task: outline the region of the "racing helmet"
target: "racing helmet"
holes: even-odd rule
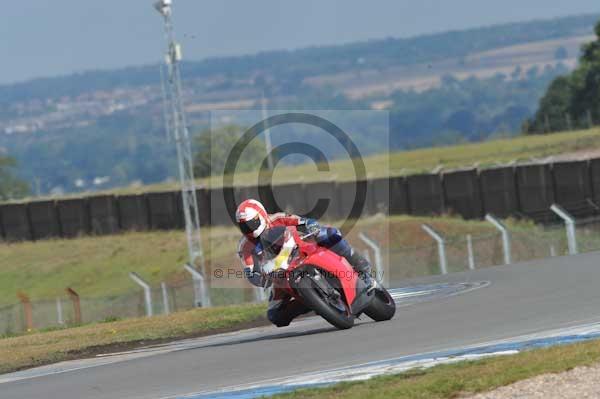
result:
[[[240,230],[246,237],[255,239],[260,237],[260,236],[271,224],[268,213],[262,204],[258,201],[251,199],[244,201],[238,206],[236,213],[236,221]]]

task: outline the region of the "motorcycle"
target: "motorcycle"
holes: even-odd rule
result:
[[[373,290],[369,287],[352,267],[347,260],[310,239],[316,232],[306,234],[301,236],[296,227],[286,227],[278,226],[265,231],[261,237],[262,270],[273,287],[284,290],[293,298],[300,301],[338,329],[348,329],[352,327],[356,318],[363,314],[378,322],[389,320],[394,316],[396,309],[395,302],[387,290],[378,283]]]

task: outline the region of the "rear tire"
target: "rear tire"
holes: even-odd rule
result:
[[[320,291],[310,277],[303,277],[297,284],[296,288],[303,300],[306,306],[314,310],[319,315],[335,327],[339,329],[348,329],[354,326],[354,316],[349,314],[347,309],[345,314],[344,313],[327,303],[326,299],[320,295]]]
[[[395,314],[396,309],[396,305],[394,300],[387,290],[383,287],[377,287],[374,293],[375,299],[374,297],[371,303],[364,311],[364,313],[376,322],[385,321],[392,319]]]

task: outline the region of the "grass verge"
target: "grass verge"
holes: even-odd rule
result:
[[[105,353],[118,350],[124,350],[155,343],[184,338],[196,337],[245,328],[268,323],[265,317],[266,305],[242,305],[205,309],[196,309],[165,316],[132,319],[107,323],[101,323],[47,332],[33,332],[25,335],[0,339],[0,374],[56,362],[89,356],[99,353]]]
[[[138,292],[139,288],[129,279],[128,272],[137,272],[155,288],[163,281],[172,284],[190,281],[190,277],[181,266],[187,257],[185,233],[180,231],[154,231],[95,237],[84,237],[73,239],[58,239],[8,244],[0,242],[0,306],[17,303],[17,292],[22,291],[29,295],[32,301],[53,301],[58,297],[65,297],[64,289],[71,286],[84,299],[101,298]],[[429,223],[448,237],[469,234],[476,236],[493,232],[493,228],[489,223],[478,221],[467,221],[457,218],[446,217],[432,218],[395,216],[388,218],[366,218],[360,221],[356,229],[349,237],[350,241],[361,249],[362,242],[357,235],[357,231],[364,231],[386,246],[401,248],[418,246],[432,241],[420,228],[421,223]],[[236,269],[240,268],[236,253],[240,232],[234,228],[216,227],[203,230],[207,260]],[[389,236],[381,234],[385,225],[389,230]],[[528,231],[534,226],[525,226]]]
[[[33,302],[50,301],[49,307],[41,308],[34,307],[34,326],[43,328],[43,323],[36,323],[42,309],[54,310],[54,300],[58,297],[67,300],[64,289],[69,286],[79,293],[83,300],[93,300],[138,293],[139,289],[128,276],[129,272],[137,272],[155,288],[163,281],[172,286],[190,282],[190,277],[181,266],[187,257],[185,233],[181,231],[155,231],[151,232],[134,232],[108,236],[45,240],[34,242],[0,243],[0,307],[18,303],[17,292],[21,291],[27,294]],[[406,249],[405,254],[413,254],[413,247],[433,246],[431,238],[420,228],[422,223],[430,224],[447,238],[449,255],[453,254],[453,247],[463,263],[466,243],[451,244],[454,236],[463,239],[468,233],[475,238],[498,233],[491,224],[481,221],[468,221],[453,217],[427,217],[395,216],[382,219],[376,216],[362,219],[348,236],[349,241],[359,250],[366,250],[365,244],[358,238],[358,232],[364,232],[382,244],[385,249]],[[240,234],[235,228],[215,227],[202,230],[205,241],[205,252],[209,263],[238,270],[240,266],[236,253]],[[548,237],[533,224],[508,221],[510,229],[516,236],[530,238],[515,240],[514,246],[515,260],[523,260],[518,254],[532,252],[533,241],[548,242]],[[394,269],[398,278],[409,278],[427,274],[430,270],[422,265],[424,258],[399,263]],[[485,254],[483,246],[475,242],[475,255],[481,262]],[[498,240],[492,246],[497,260],[496,264],[501,263],[501,251],[497,249]],[[85,320],[99,320],[104,318],[90,318],[88,304],[83,304]],[[548,245],[540,249],[539,257],[548,256]],[[438,256],[432,252],[427,260],[435,263]],[[588,236],[580,235],[581,245],[589,241]],[[562,229],[555,234],[562,238],[564,234]],[[242,281],[239,286],[250,288],[246,282]],[[0,316],[0,334],[4,333]],[[118,311],[114,316],[123,317]]]
[[[523,352],[515,355],[495,357],[477,361],[438,366],[430,369],[419,369],[392,376],[377,377],[363,382],[343,383],[327,388],[301,390],[291,393],[272,396],[279,399],[307,399],[318,398],[331,399],[338,398],[351,399],[355,398],[388,399],[392,398],[415,399],[436,399],[457,398],[472,394],[488,391],[542,374],[565,372],[575,367],[591,365],[600,361],[600,341],[589,342]]]
[[[476,164],[482,168],[513,161],[522,162],[535,158],[544,158],[549,156],[583,151],[600,147],[600,129],[596,129],[543,135],[526,136],[441,147],[427,148],[367,156],[363,158],[369,177],[374,178],[415,174],[429,172],[439,166],[448,169],[464,167],[472,167]],[[309,163],[293,166],[279,166],[274,172],[272,181],[276,184],[294,183],[300,180],[304,182],[329,181],[348,181],[356,178],[351,160],[340,160],[329,162],[329,172],[319,172],[315,164]],[[150,185],[132,189],[126,188],[114,190],[115,194],[125,194],[152,191],[175,190],[179,187],[175,183]],[[255,184],[259,181],[258,172],[236,173],[234,181],[236,186],[245,186]],[[214,187],[222,186],[224,178],[218,176],[208,179],[199,180],[199,184]]]
[[[600,129],[594,129],[543,135],[522,136],[448,146],[427,148],[374,155],[363,157],[367,173],[370,178],[407,175],[428,172],[439,166],[447,169],[478,166],[482,168],[514,161],[520,162],[552,156],[584,151],[600,147]],[[300,181],[306,183],[313,182],[348,181],[356,179],[352,162],[348,159],[328,162],[329,172],[320,172],[313,163],[309,163],[292,166],[281,165],[275,169],[272,181],[276,184],[296,183]],[[139,186],[123,187],[99,192],[81,193],[64,196],[66,198],[79,197],[87,195],[112,194],[121,195],[176,190],[180,187],[177,183],[170,182]],[[235,173],[234,185],[239,186],[255,185],[258,180],[258,171]],[[215,176],[210,178],[198,179],[199,186],[221,187],[223,183],[223,176]]]

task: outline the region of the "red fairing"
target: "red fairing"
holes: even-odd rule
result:
[[[293,233],[300,250],[307,256],[302,261],[303,264],[308,264],[316,266],[339,279],[348,305],[352,305],[356,297],[356,289],[358,276],[347,260],[331,251],[319,246],[315,243],[302,241],[294,228]]]

